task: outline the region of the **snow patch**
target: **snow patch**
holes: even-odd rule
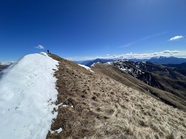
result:
[[[2,139],[44,139],[50,129],[51,124],[53,118],[56,118],[57,112],[52,113],[53,109],[57,107],[54,102],[57,100],[57,92],[55,83],[56,79],[53,74],[54,74],[54,69],[57,70],[58,62],[50,57],[45,53],[38,54],[33,54],[27,55],[22,58],[18,61],[13,64],[8,68],[4,70],[0,80],[0,135]]]
[[[92,72],[95,72],[93,71],[92,71],[90,67],[80,64],[77,64],[80,66]]]
[[[48,56],[49,55],[44,52],[39,53],[44,56]]]
[[[54,131],[50,131],[53,135],[56,131],[58,133],[62,132],[62,128],[60,128]]]
[[[96,65],[94,64],[99,64],[101,62],[97,62],[93,63],[90,67],[94,67]]]
[[[104,64],[106,65],[112,65],[113,62],[108,62],[106,63]]]
[[[68,106],[73,108],[74,106],[73,105],[69,105],[64,103],[61,103],[57,105],[57,107],[61,106],[65,107],[69,107]]]
[[[94,67],[96,63],[94,63],[89,67]]]

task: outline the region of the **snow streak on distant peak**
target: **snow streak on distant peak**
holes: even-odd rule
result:
[[[52,114],[53,108],[58,107],[54,103],[57,99],[57,92],[55,83],[57,79],[53,77],[54,72],[54,68],[56,71],[57,69],[58,62],[50,57],[45,53],[38,54],[30,54],[25,56],[18,61],[11,65],[8,69],[4,70],[0,80],[0,138],[5,139],[44,139],[50,129],[52,119],[56,117],[57,113]]]

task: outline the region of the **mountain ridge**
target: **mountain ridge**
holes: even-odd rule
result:
[[[182,88],[182,94],[179,90],[175,89],[172,90],[175,90],[171,93],[169,89],[167,91],[163,89],[164,86],[161,85],[161,82],[159,82],[159,78],[158,78],[151,73],[146,71],[141,70],[136,67],[136,65],[132,65],[132,68],[131,66],[126,63],[128,63],[135,64],[131,61],[122,61],[126,64],[125,65],[121,63],[119,65],[109,64],[104,64],[104,65],[100,63],[94,64],[91,68],[100,72],[107,75],[115,80],[120,82],[132,88],[143,92],[150,95],[155,98],[160,99],[167,104],[172,105],[170,106],[176,107],[185,111],[186,111],[186,105],[185,90],[186,89]],[[182,83],[185,83],[183,80]]]
[[[165,92],[149,86],[145,88],[136,84],[136,78],[129,79],[131,75],[125,73],[111,65],[113,69],[110,68],[99,63],[100,67],[96,67],[97,64],[91,69],[75,64],[75,63],[53,54],[40,53],[42,54],[34,54],[32,59],[29,54],[24,57],[28,58],[21,67],[19,64],[12,67],[16,72],[6,79],[10,81],[7,81],[2,84],[5,76],[4,75],[0,81],[0,93],[5,95],[0,95],[0,106],[1,112],[5,112],[6,105],[11,107],[6,109],[12,112],[9,118],[4,115],[5,120],[0,117],[3,122],[0,122],[0,138],[16,138],[13,133],[20,133],[23,137],[34,138],[60,139],[73,138],[91,139],[110,138],[108,139],[123,138],[131,139],[142,138],[159,138],[163,139],[172,138],[186,138],[186,113],[165,103],[160,99],[154,97],[147,89],[152,89],[154,94],[156,91]],[[23,126],[26,121],[19,117],[11,119],[11,117],[16,114],[23,116],[28,120],[34,120],[38,121],[42,120],[46,120],[46,116],[54,114],[55,116],[47,125],[48,129],[48,133],[41,131],[47,127],[40,122],[38,123],[39,131],[33,123],[28,124],[30,128]],[[48,111],[41,118],[31,118],[46,110]],[[39,102],[43,108],[36,112],[39,107],[33,107]],[[25,108],[26,115],[24,115],[22,109],[30,105],[27,110]],[[29,101],[24,105],[20,105],[28,99]],[[125,74],[127,76],[121,78],[121,74]],[[137,82],[144,86],[145,83],[141,82]],[[16,126],[10,130],[9,126]],[[28,87],[30,92],[24,90]],[[50,93],[57,90],[57,94],[53,93]],[[9,89],[12,89],[11,95],[9,95],[10,91]],[[10,100],[4,103],[4,99]],[[17,97],[14,99],[9,99],[15,96]],[[23,121],[17,123],[18,119]],[[10,88],[13,84],[15,88]],[[21,98],[16,102],[16,98]],[[7,132],[7,136],[5,136],[5,131]],[[24,76],[24,80],[20,78]],[[6,89],[6,91],[2,91],[2,89]],[[22,80],[15,80],[19,78]],[[15,67],[19,68],[18,71]],[[107,71],[108,75],[105,74]],[[32,98],[35,94],[36,96]],[[41,98],[44,102],[40,100]],[[17,86],[18,90],[15,87]]]
[[[60,138],[108,138],[112,139],[117,138],[144,138],[145,136],[151,138],[172,138],[176,137],[183,138],[185,137],[184,131],[186,126],[184,125],[182,129],[178,130],[182,132],[177,133],[177,129],[171,123],[171,128],[169,122],[162,119],[160,115],[165,115],[174,121],[171,115],[173,114],[175,119],[178,115],[174,115],[176,111],[183,114],[179,114],[179,115],[182,120],[185,118],[181,118],[186,113],[169,106],[157,99],[155,99],[148,94],[142,92],[143,88],[137,90],[127,86],[118,81],[103,73],[98,69],[91,68],[92,72],[74,63],[61,58],[55,55],[51,55],[51,57],[59,61],[59,70],[55,74],[56,78],[58,79],[57,83],[57,87],[59,92],[57,104],[66,104],[68,107],[59,107],[59,113],[57,118],[52,125],[52,130],[55,130],[61,127],[63,131],[59,133],[52,134],[49,132],[47,136],[49,139]],[[167,131],[165,129],[165,123],[169,127]],[[103,69],[103,71],[107,71],[107,69]],[[185,122],[181,122],[180,124]],[[98,64],[102,65],[101,63]]]
[[[149,62],[157,64],[180,64],[186,62],[186,58],[179,58],[171,56],[172,57],[166,57],[160,56],[159,58],[153,57],[150,59],[146,61]]]
[[[32,54],[26,55],[10,66],[6,69],[1,72],[0,81],[0,138],[3,139],[26,139],[24,138],[31,139],[41,139],[45,138],[48,131],[52,122],[52,119],[56,117],[57,113],[55,112],[52,113],[53,109],[57,107],[54,103],[57,99],[57,91],[55,87],[56,78],[53,76],[54,72],[57,68],[58,62],[50,57],[45,53],[38,54]]]
[[[112,58],[114,59],[110,58],[100,58],[89,60],[81,61],[77,62],[79,61],[73,61],[76,63],[85,65],[90,67],[93,64],[99,62],[103,64],[109,62],[113,62],[119,60],[129,60],[135,62],[148,62],[156,64],[180,64],[186,62],[186,58],[182,58],[172,57],[174,56],[168,57],[160,56],[158,57],[153,57],[149,59],[126,59]]]

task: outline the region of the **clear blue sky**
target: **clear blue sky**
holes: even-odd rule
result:
[[[99,56],[102,57],[116,56],[124,54],[129,55],[138,54],[145,55],[152,54],[150,55],[163,54],[180,54],[181,57],[186,56],[186,0],[0,0],[0,61],[16,60],[27,54],[49,50],[65,58],[77,58],[79,59],[87,57],[87,58]],[[37,46],[42,46],[46,49],[38,49]]]

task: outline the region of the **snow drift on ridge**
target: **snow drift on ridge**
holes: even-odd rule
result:
[[[53,108],[57,106],[52,102],[55,102],[57,98],[57,91],[55,87],[56,78],[52,75],[54,74],[54,69],[57,69],[58,62],[50,57],[45,53],[41,53],[39,54],[33,54],[27,55],[21,59],[17,62],[16,62],[7,69],[2,72],[2,76],[0,78],[0,139],[40,139],[45,138],[51,125],[52,119],[56,117],[57,113],[52,114]]]

